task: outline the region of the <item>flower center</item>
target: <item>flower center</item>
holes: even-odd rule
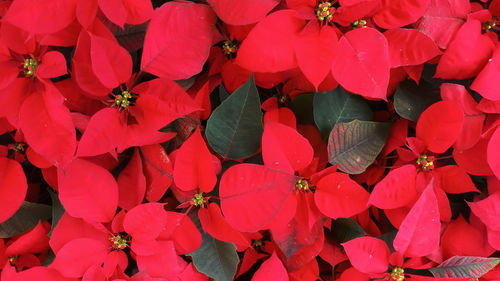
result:
[[[193,206],[200,206],[204,207],[204,205],[206,202],[205,198],[204,198],[202,192],[195,194],[191,201]]]
[[[226,40],[223,45],[222,48],[225,55],[229,56],[236,53],[238,49],[238,45],[237,41],[230,40]]]
[[[118,234],[116,235],[114,235],[110,238],[109,239],[112,243],[112,249],[115,250],[121,250],[125,249],[128,245],[128,240],[120,235]]]
[[[316,13],[317,18],[321,21],[326,22],[331,22],[332,20],[333,15],[336,9],[333,7],[333,3],[329,1],[322,1],[317,4]]]
[[[434,168],[434,163],[433,163],[435,159],[433,156],[421,155],[422,156],[418,157],[416,163],[425,171],[433,170]]]
[[[32,58],[28,58],[24,60],[23,66],[24,70],[23,70],[25,77],[33,77],[35,76],[35,72],[38,66],[39,62],[36,60]]]
[[[122,93],[115,96],[115,104],[119,107],[123,108],[127,108],[130,104],[130,100],[128,100],[132,98],[132,95],[126,90],[124,91],[122,91]]]
[[[309,185],[307,181],[308,180],[300,179],[296,182],[295,188],[296,187],[297,190],[302,191],[308,191],[309,189]]]
[[[401,281],[405,280],[404,273],[404,269],[399,267],[395,267],[392,271],[390,275],[392,280]]]
[[[357,20],[353,22],[352,23],[351,25],[353,29],[361,28],[365,28],[367,23],[366,20]]]
[[[24,143],[16,142],[12,145],[12,150],[17,151],[15,152],[20,152],[20,153],[24,152],[25,148],[24,149],[25,144]]]

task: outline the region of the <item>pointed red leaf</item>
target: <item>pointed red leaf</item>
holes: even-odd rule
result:
[[[109,251],[109,246],[104,244],[99,241],[87,238],[78,238],[69,242],[61,248],[50,267],[57,270],[65,276],[76,278],[83,276],[86,270],[94,265],[99,265],[104,261],[105,257]]]
[[[255,273],[250,281],[265,281],[269,280],[278,281],[289,281],[288,273],[286,269],[283,264],[278,257],[274,251],[271,257],[264,262]]]
[[[24,201],[28,187],[26,177],[21,165],[16,161],[4,157],[0,157],[0,201],[1,199],[0,208],[0,223],[5,221],[11,217],[19,208]]]
[[[459,217],[448,225],[441,238],[441,247],[443,254],[443,259],[447,259],[454,256],[490,256],[493,250],[490,246],[489,248],[485,234],[479,229],[470,224],[459,214]]]
[[[141,69],[160,77],[166,77],[174,80],[188,78],[200,72],[204,64],[208,57],[210,48],[212,44],[212,32],[215,19],[212,11],[208,6],[189,2],[166,2],[159,8],[155,10],[152,18],[149,24],[145,38],[141,64]]]
[[[182,255],[190,253],[194,251],[200,247],[202,241],[202,237],[198,229],[189,217],[184,214],[175,212],[167,212],[167,222],[165,227],[163,231],[158,238],[158,240],[173,240],[177,254]]]
[[[352,265],[361,272],[368,273],[381,273],[387,270],[389,261],[390,250],[385,242],[377,238],[365,236],[354,239],[342,244],[347,255]]]
[[[498,208],[500,205],[500,192],[496,192],[487,197],[487,198],[477,202],[468,202],[472,212],[490,229],[494,231],[500,231],[500,220],[497,219],[500,215],[500,209]]]
[[[169,280],[173,280],[177,279],[179,275],[187,266],[187,262],[181,257],[176,254],[174,245],[173,241],[160,241],[158,244],[157,251],[154,255],[144,256],[138,255],[136,258],[139,271],[147,272],[149,276],[156,277]],[[148,278],[146,280],[150,280],[153,278]]]
[[[267,13],[271,11],[280,2],[276,0],[241,0],[237,1],[231,0],[208,0],[208,2],[220,19],[226,23],[232,25],[248,25],[259,21],[265,17]]]
[[[491,137],[490,141],[488,142],[487,151],[487,162],[489,165],[491,169],[497,178],[500,179],[500,127],[497,127],[497,128]]]
[[[332,74],[342,87],[351,92],[371,98],[380,99],[386,99],[386,93],[389,81],[390,64],[387,39],[380,32],[373,28],[368,27],[366,28],[360,28],[347,32],[339,41],[337,51],[337,55],[332,67]]]
[[[453,157],[456,162],[458,166],[462,167],[468,173],[474,175],[486,175],[484,176],[494,175],[487,161],[487,153],[488,143],[490,139],[486,138],[484,139],[480,139],[474,146],[469,149],[461,151],[456,149],[453,152]]]
[[[146,178],[146,199],[151,202],[160,200],[173,181],[173,170],[172,163],[162,146],[158,144],[146,146],[140,147],[143,161],[144,174]]]
[[[328,74],[331,68],[336,55],[337,43],[337,35],[333,28],[327,25],[319,28],[317,22],[311,20],[302,31],[299,36],[295,44],[295,50],[298,66],[310,82],[314,85],[315,89],[318,89],[318,87]]]
[[[64,98],[55,87],[49,86],[47,90],[43,93],[36,92],[29,96],[24,102],[19,113],[20,117],[20,125],[27,143],[37,152],[56,166],[64,164],[73,158],[76,146],[76,137],[74,125],[69,110],[64,104]]]
[[[143,201],[146,189],[146,179],[143,173],[142,161],[138,149],[135,149],[132,157],[125,168],[120,174],[117,179],[119,194],[119,205],[122,209],[129,210],[138,205]]]
[[[295,55],[294,46],[295,42],[298,37],[301,30],[305,24],[305,21],[295,17],[295,11],[291,10],[282,10],[270,14],[256,25],[241,44],[236,57],[236,63],[250,71],[255,72],[277,72],[287,70],[297,66],[297,61]]]
[[[497,81],[500,77],[500,46],[497,46],[492,56],[488,61],[488,62],[478,75],[477,75],[472,84],[471,89],[478,92],[485,98],[491,100],[496,101],[500,100],[500,89],[492,85],[491,81]]]
[[[205,192],[210,192],[217,182],[216,173],[212,164],[213,156],[208,149],[206,144],[198,128],[183,144],[177,152],[174,165],[174,181],[177,187],[184,191],[188,191],[198,188]]]
[[[301,170],[308,166],[312,160],[314,152],[311,145],[307,139],[301,135],[295,130],[285,125],[275,122],[267,121],[264,127],[264,132],[262,138],[262,152],[264,164],[268,167],[275,169],[293,173]]]
[[[65,209],[71,216],[97,222],[108,222],[112,220],[115,214],[118,203],[118,186],[112,174],[100,166],[86,160],[76,159],[67,166],[64,171],[60,171],[61,174],[59,182],[59,197]]]
[[[435,169],[436,174],[438,174],[439,182],[439,187],[448,193],[453,194],[457,194],[471,192],[480,192],[475,186],[472,180],[463,168],[455,165],[449,165]]]
[[[437,198],[436,198],[432,181],[431,181],[415,204],[402,222],[393,243],[395,250],[408,257],[421,257],[430,254],[439,246],[440,236],[440,217]]]
[[[77,156],[91,156],[103,154],[109,152],[113,152],[115,149],[125,136],[125,130],[121,118],[121,114],[116,108],[104,108],[92,116],[86,130],[80,140],[77,152]]]
[[[367,204],[369,197],[369,193],[360,185],[351,179],[350,179],[348,174],[340,173],[333,173],[324,177],[318,182],[314,196],[315,201],[318,208],[324,215],[336,219],[340,217],[344,217],[347,218],[362,212],[368,208]]]
[[[400,66],[419,65],[433,58],[441,53],[440,51],[432,39],[417,30],[411,29],[406,29],[397,28],[386,31],[384,34],[388,41],[390,61],[392,68]]]
[[[405,165],[405,166],[391,170],[380,182],[376,184],[370,195],[368,203],[382,209],[392,209],[406,206],[412,203],[417,199],[416,182],[416,176],[417,172],[414,165]]]
[[[153,6],[151,1],[147,0],[122,0],[124,6],[127,11],[127,16],[126,23],[132,25],[138,25],[150,20],[153,14]]]
[[[455,142],[461,131],[464,118],[464,114],[463,111],[457,103],[452,101],[440,101],[430,106],[421,114],[416,127],[416,136],[421,140],[423,140],[428,150],[437,153],[443,153]]]
[[[419,19],[424,13],[429,5],[430,0],[423,0],[418,1],[412,0],[382,0],[383,7],[381,11],[374,16],[373,19],[377,25],[383,28],[388,29],[400,27],[413,23]]]
[[[127,16],[127,12],[123,4],[123,0],[98,0],[99,7],[104,14],[105,14],[108,19],[117,25],[123,28],[123,26],[126,20]]]
[[[132,60],[129,53],[115,41],[107,39],[103,37],[93,35],[89,33],[90,37],[90,48],[92,69],[99,81],[106,87],[111,89],[117,87],[118,85],[127,81],[132,73]]]
[[[37,68],[35,73],[37,77],[44,78],[53,78],[67,74],[67,70],[66,61],[63,54],[59,52],[55,51],[50,51],[42,55],[41,62]]]
[[[162,203],[146,203],[137,206],[130,210],[126,215],[123,222],[124,230],[135,239],[140,240],[148,240],[155,239],[165,228],[167,221],[167,213],[164,209]]]
[[[40,253],[49,249],[49,238],[47,235],[50,230],[50,224],[47,222],[39,222],[35,227],[17,239],[6,248],[5,255],[7,256],[11,256],[31,253],[32,254]]]
[[[444,54],[441,58],[437,67],[435,77],[446,79],[462,79],[471,78],[478,74],[485,65],[492,54],[495,46],[491,39],[486,34],[482,34],[481,29],[481,23],[477,20],[469,20],[461,26],[454,38],[450,43]]]
[[[53,0],[47,0],[42,2],[37,0],[15,0],[12,4],[3,18],[3,20],[32,33],[52,33],[60,30],[72,23],[75,18],[75,13],[77,2],[77,0],[69,0],[65,1]]]
[[[221,200],[221,209],[228,223],[234,228],[239,231],[252,232],[260,230],[278,214],[282,206],[294,189],[297,178],[290,174],[263,166],[251,164],[241,164],[230,167],[222,176],[219,189],[219,193]]]

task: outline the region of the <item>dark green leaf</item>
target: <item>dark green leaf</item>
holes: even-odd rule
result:
[[[246,158],[251,156],[259,150],[263,131],[262,114],[259,95],[252,75],[249,80],[226,99],[214,110],[207,123],[206,132],[207,141],[212,148],[219,154],[225,158],[235,159]]]
[[[417,122],[420,115],[427,107],[440,100],[440,93],[439,88],[432,87],[431,85],[424,81],[423,81],[417,86],[415,82],[411,81],[405,81],[400,83],[394,95],[394,106],[396,111],[401,117]]]
[[[21,234],[33,228],[37,225],[39,221],[44,221],[48,220],[51,216],[52,207],[46,205],[24,201],[19,210],[8,220],[0,224],[0,238],[6,238]]]
[[[202,236],[202,242],[200,247],[194,252],[187,255],[192,256],[193,263],[197,270],[218,281],[232,281],[236,273],[239,260],[235,244],[223,242],[214,238],[207,233],[203,233]]]
[[[289,107],[294,113],[299,124],[314,124],[313,105],[314,94],[311,93],[307,94],[302,94],[296,97],[290,102]]]
[[[344,243],[353,239],[367,235],[363,229],[357,222],[350,218],[337,218],[339,219],[333,220],[331,228],[334,236],[339,243]]]
[[[359,174],[365,171],[368,166],[372,164],[384,146],[390,130],[390,124],[377,122],[355,120],[348,123],[340,123],[336,124],[329,135],[328,150],[329,162],[333,165],[338,165],[339,170],[351,174]]]
[[[52,218],[51,229],[49,233],[48,234],[49,237],[51,237],[52,232],[55,227],[62,216],[64,214],[65,210],[60,201],[58,197],[57,193],[49,189],[48,191],[52,201]]]
[[[349,122],[355,120],[355,119],[368,121],[372,119],[372,111],[364,99],[359,96],[351,94],[347,92],[339,86],[334,90],[322,93],[318,92],[314,94],[313,108],[314,116],[314,120],[324,140],[327,139],[330,132],[334,125],[341,122]]]
[[[472,278],[469,280],[476,280],[480,277],[485,274],[496,266],[500,262],[500,258],[471,257],[469,256],[456,256],[448,259],[441,264],[437,267],[428,270],[437,278]]]

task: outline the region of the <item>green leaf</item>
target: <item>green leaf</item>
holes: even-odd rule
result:
[[[296,117],[297,123],[302,124],[314,124],[313,104],[314,94],[310,93],[306,94],[301,94],[296,97],[290,102],[289,107],[294,113]]]
[[[232,243],[228,243],[220,241],[214,238],[207,233],[203,233],[202,236],[202,242],[200,247],[194,252],[187,255],[192,256],[193,263],[197,270],[218,281],[232,281],[236,273],[239,260],[236,250],[236,246]]]
[[[422,80],[418,87],[414,81],[405,81],[400,83],[394,95],[394,107],[396,111],[401,117],[417,122],[419,117],[424,110],[431,105],[440,100],[440,93],[439,88],[432,87],[432,85]]]
[[[429,269],[433,276],[437,278],[472,278],[469,280],[476,280],[485,274],[496,266],[500,262],[500,258],[471,257],[469,256],[455,256],[448,259],[441,264],[437,267]]]
[[[212,148],[219,154],[225,158],[237,159],[250,157],[258,151],[261,145],[261,139],[263,131],[262,114],[259,95],[252,75],[248,81],[239,88],[226,99],[214,110],[207,123],[206,132],[207,141]]]
[[[24,201],[19,209],[11,218],[4,222],[0,224],[0,238],[6,238],[14,236],[20,234],[24,233],[33,228],[37,225],[39,221],[44,221],[48,220],[51,216],[51,212],[52,210],[51,206],[35,203]]]
[[[336,240],[340,243],[344,243],[356,238],[361,237],[366,235],[366,233],[363,229],[357,222],[350,218],[339,218],[332,221],[332,227],[331,225],[332,232]]]
[[[355,119],[368,121],[372,119],[372,111],[364,99],[359,96],[351,94],[347,92],[339,86],[334,90],[322,93],[318,92],[314,94],[313,108],[314,120],[320,132],[323,139],[327,139],[330,132],[335,124],[342,122],[349,122],[355,120]]]
[[[365,171],[368,166],[372,164],[384,146],[390,130],[390,123],[385,123],[355,120],[348,123],[340,123],[336,124],[329,135],[328,150],[329,162],[333,165],[338,165],[339,170],[351,174],[359,174]]]

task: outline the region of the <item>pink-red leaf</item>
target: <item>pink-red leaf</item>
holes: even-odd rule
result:
[[[392,68],[400,66],[419,65],[433,58],[441,53],[432,39],[415,29],[404,29],[397,28],[386,31],[384,34],[388,41],[390,61]]]
[[[265,281],[269,280],[278,281],[289,281],[288,273],[286,269],[283,264],[274,252],[271,257],[265,261],[255,273],[251,280],[254,281]]]
[[[172,79],[183,79],[188,78],[200,72],[206,60],[207,60],[212,42],[212,36],[214,20],[214,15],[211,9],[205,5],[188,2],[179,2],[175,1],[165,3],[159,8],[155,10],[152,18],[149,24],[144,43],[141,65],[143,70],[161,77],[166,77]]]
[[[282,10],[271,14],[261,21],[254,27],[240,46],[236,59],[236,63],[250,71],[255,72],[277,72],[287,70],[297,66],[297,62],[294,49],[294,45],[302,28],[305,24],[305,21],[295,17],[295,11],[291,10]]]
[[[390,250],[385,242],[377,238],[365,236],[367,237],[361,237],[354,239],[342,244],[347,255],[352,265],[361,272],[368,273],[381,273],[387,270],[389,261]]]
[[[324,177],[318,182],[314,196],[315,201],[318,208],[324,215],[336,219],[340,217],[344,217],[347,218],[362,212],[368,208],[367,204],[369,197],[369,193],[360,185],[351,179],[350,179],[348,174],[340,173],[333,173]]]
[[[143,173],[143,168],[141,158],[138,149],[135,149],[132,157],[125,168],[120,174],[117,179],[119,194],[119,205],[122,209],[129,210],[138,205],[143,201],[146,189],[146,179]]]
[[[380,99],[386,99],[386,93],[389,81],[390,64],[388,48],[388,43],[385,37],[376,29],[367,27],[353,30],[348,32],[340,39],[338,44],[337,55],[332,67],[332,74],[342,87],[351,92],[371,98]]]
[[[392,209],[406,206],[415,201],[417,197],[416,184],[416,178],[417,172],[414,165],[405,165],[405,166],[392,170],[378,183],[375,186],[371,193],[368,203],[382,209]]]
[[[208,2],[220,19],[226,23],[232,25],[245,25],[257,22],[264,18],[268,12],[272,10],[280,2],[277,0],[208,0]]]
[[[424,13],[429,5],[430,1],[431,0],[382,0],[383,7],[381,11],[374,16],[373,19],[377,25],[383,28],[388,29],[400,27],[413,23],[419,19]]]
[[[500,221],[497,219],[500,215],[500,208],[499,210],[500,202],[500,192],[496,192],[481,201],[468,203],[473,213],[490,229],[494,231],[500,231]]]
[[[21,166],[17,161],[9,159],[5,157],[0,157],[0,201],[1,199],[0,208],[0,223],[5,221],[9,218],[19,209],[25,198],[28,186],[25,174]]]
[[[497,178],[500,179],[500,127],[498,127],[492,135],[487,147],[487,161],[491,169]]]
[[[402,254],[409,257],[421,257],[430,254],[439,246],[440,236],[440,216],[438,204],[438,201],[434,192],[433,182],[431,181],[415,204],[402,222],[393,243],[395,249]]]
[[[95,222],[108,222],[113,219],[118,203],[118,186],[112,174],[100,166],[86,160],[76,159],[67,166],[61,173],[59,184],[59,197],[65,209],[71,216]]]
[[[222,176],[219,189],[219,193],[221,200],[221,208],[224,215],[229,224],[238,231],[252,232],[260,230],[278,214],[282,206],[294,189],[297,178],[290,174],[263,166],[251,164],[240,164],[229,168]]]
[[[497,46],[492,56],[488,61],[488,62],[478,75],[476,77],[471,85],[471,89],[478,92],[485,98],[491,100],[496,101],[500,100],[500,89],[497,87],[495,87],[493,81],[497,81],[497,79],[500,79],[500,46]]]
[[[423,140],[429,150],[436,153],[443,153],[456,141],[461,131],[463,123],[464,117],[463,111],[457,103],[452,101],[442,101],[434,104],[427,108],[421,115],[417,123],[416,130],[416,136],[421,140]]]
[[[124,230],[134,238],[140,240],[148,240],[155,239],[165,228],[167,221],[167,214],[163,207],[163,204],[157,203],[145,203],[137,206],[130,210],[126,215],[123,222]]]

